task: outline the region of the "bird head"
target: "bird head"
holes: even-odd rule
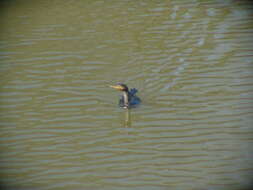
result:
[[[119,83],[119,84],[115,85],[111,85],[109,86],[120,91],[124,91],[128,92],[128,88],[127,85]]]

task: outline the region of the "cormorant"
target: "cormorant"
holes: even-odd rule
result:
[[[140,98],[135,95],[138,91],[136,88],[132,88],[129,92],[127,85],[119,83],[120,84],[114,85],[109,86],[111,87],[118,90],[123,92],[123,94],[119,101],[119,106],[125,108],[129,108],[127,109],[134,107],[136,107],[141,102]]]

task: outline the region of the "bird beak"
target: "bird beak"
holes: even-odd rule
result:
[[[110,85],[110,87],[118,90],[123,90],[124,88],[122,86],[118,85]]]

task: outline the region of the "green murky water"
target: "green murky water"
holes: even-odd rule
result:
[[[251,185],[253,170],[253,128],[253,79],[253,22],[252,18],[253,6],[249,1],[184,0],[150,1],[104,1],[100,0],[90,1],[31,1],[12,1],[1,3],[0,24],[0,117],[1,183],[5,189],[51,190],[88,189],[118,190],[131,189],[187,190],[191,189],[236,190],[247,188]],[[142,99],[142,105],[136,109],[127,111],[118,107],[119,93],[107,87],[118,82],[122,82],[139,89],[139,95]]]

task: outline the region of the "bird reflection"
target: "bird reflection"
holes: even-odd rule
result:
[[[126,128],[130,128],[131,126],[131,114],[129,109],[127,109],[125,113],[125,123],[124,123]]]

